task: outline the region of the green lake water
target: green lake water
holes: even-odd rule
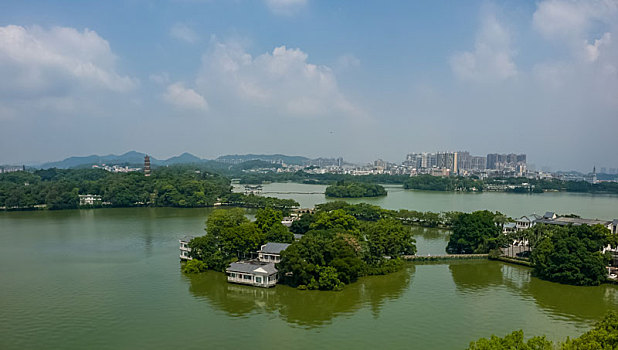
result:
[[[18,349],[219,348],[366,348],[461,349],[474,339],[492,334],[503,334],[522,328],[528,336],[544,334],[555,341],[583,333],[609,309],[618,309],[618,286],[574,287],[547,282],[531,277],[529,268],[490,261],[478,260],[425,264],[409,264],[406,269],[390,275],[363,278],[340,292],[300,291],[281,285],[269,290],[228,284],[223,274],[212,272],[188,276],[180,272],[178,258],[178,238],[186,234],[200,235],[203,231],[205,219],[212,209],[135,208],[0,213],[0,349]],[[407,208],[419,210],[474,210],[485,201],[487,209],[500,210],[510,215],[546,210],[576,212],[585,217],[617,218],[618,198],[552,194],[546,197],[495,194],[449,195],[403,191],[389,188],[389,195],[373,202],[391,208]],[[448,238],[447,230],[414,228],[419,254],[442,254]],[[312,194],[290,194],[305,206],[324,201]],[[266,186],[265,190],[287,186],[289,192],[303,192],[304,185],[275,184]],[[536,202],[543,197],[546,208]]]

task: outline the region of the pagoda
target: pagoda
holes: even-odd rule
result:
[[[146,176],[150,176],[151,172],[150,162],[150,158],[147,154],[144,158],[144,175]]]

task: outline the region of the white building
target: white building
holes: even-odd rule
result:
[[[185,236],[180,239],[179,238],[180,250],[180,259],[183,260],[187,261],[192,260],[192,259],[191,255],[190,257],[191,249],[189,246],[189,242],[195,237],[192,236]]]
[[[278,280],[278,272],[273,263],[269,263],[257,261],[238,261],[230,264],[226,271],[227,277],[227,281],[231,283],[237,283],[266,288],[275,286]]]
[[[520,230],[524,230],[532,227],[536,225],[537,221],[541,219],[542,217],[536,214],[530,214],[532,215],[523,216],[517,219],[516,220],[516,227],[518,231]]]
[[[266,288],[275,286],[278,281],[278,271],[275,266],[281,259],[281,252],[291,245],[290,244],[270,242],[261,246],[261,248],[258,252],[258,260],[250,260],[231,263],[226,270],[228,283],[237,283]]]
[[[286,249],[290,246],[290,244],[284,243],[277,243],[269,242],[269,243],[262,245],[260,250],[258,252],[258,260],[262,262],[271,262],[276,263],[280,262],[281,258],[281,252]]]
[[[102,203],[102,199],[100,195],[87,194],[85,195],[79,195],[80,206],[81,205],[91,205],[100,204]]]

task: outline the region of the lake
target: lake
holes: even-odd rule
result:
[[[178,238],[187,234],[199,235],[204,232],[204,222],[213,209],[132,208],[114,209],[20,212],[0,212],[0,349],[32,348],[95,349],[140,348],[257,348],[418,348],[461,349],[477,338],[523,329],[527,336],[546,334],[550,339],[559,340],[585,332],[610,309],[618,309],[618,286],[576,287],[542,281],[531,276],[528,268],[491,261],[475,260],[438,263],[410,264],[403,270],[390,275],[367,277],[339,292],[300,291],[281,285],[269,290],[228,284],[223,273],[210,272],[197,275],[182,275],[178,259]],[[389,187],[389,196],[368,201],[392,209],[404,208],[431,211],[491,209],[515,216],[535,211],[574,212],[586,217],[613,218],[618,204],[618,197],[563,194],[523,195],[493,193],[460,194],[407,191]],[[448,231],[414,227],[419,254],[442,254],[448,238]],[[324,201],[323,195],[282,193],[287,187],[289,192],[315,192],[315,185],[272,184],[264,186],[264,192],[279,192],[278,197],[298,199],[304,207]]]

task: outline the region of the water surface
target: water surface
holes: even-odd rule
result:
[[[546,334],[553,340],[583,333],[608,310],[618,308],[618,290],[615,286],[585,287],[565,286],[532,278],[528,268],[487,261],[471,261],[436,264],[410,264],[405,270],[386,276],[367,277],[339,292],[300,291],[281,285],[269,290],[229,284],[222,273],[210,272],[198,275],[183,275],[179,268],[177,239],[186,234],[201,234],[209,209],[135,208],[113,209],[0,213],[0,349],[34,348],[94,349],[141,348],[234,348],[252,346],[257,349],[278,347],[311,348],[462,348],[475,338],[523,329],[528,336]],[[414,228],[420,254],[440,254],[446,244],[448,231]]]

